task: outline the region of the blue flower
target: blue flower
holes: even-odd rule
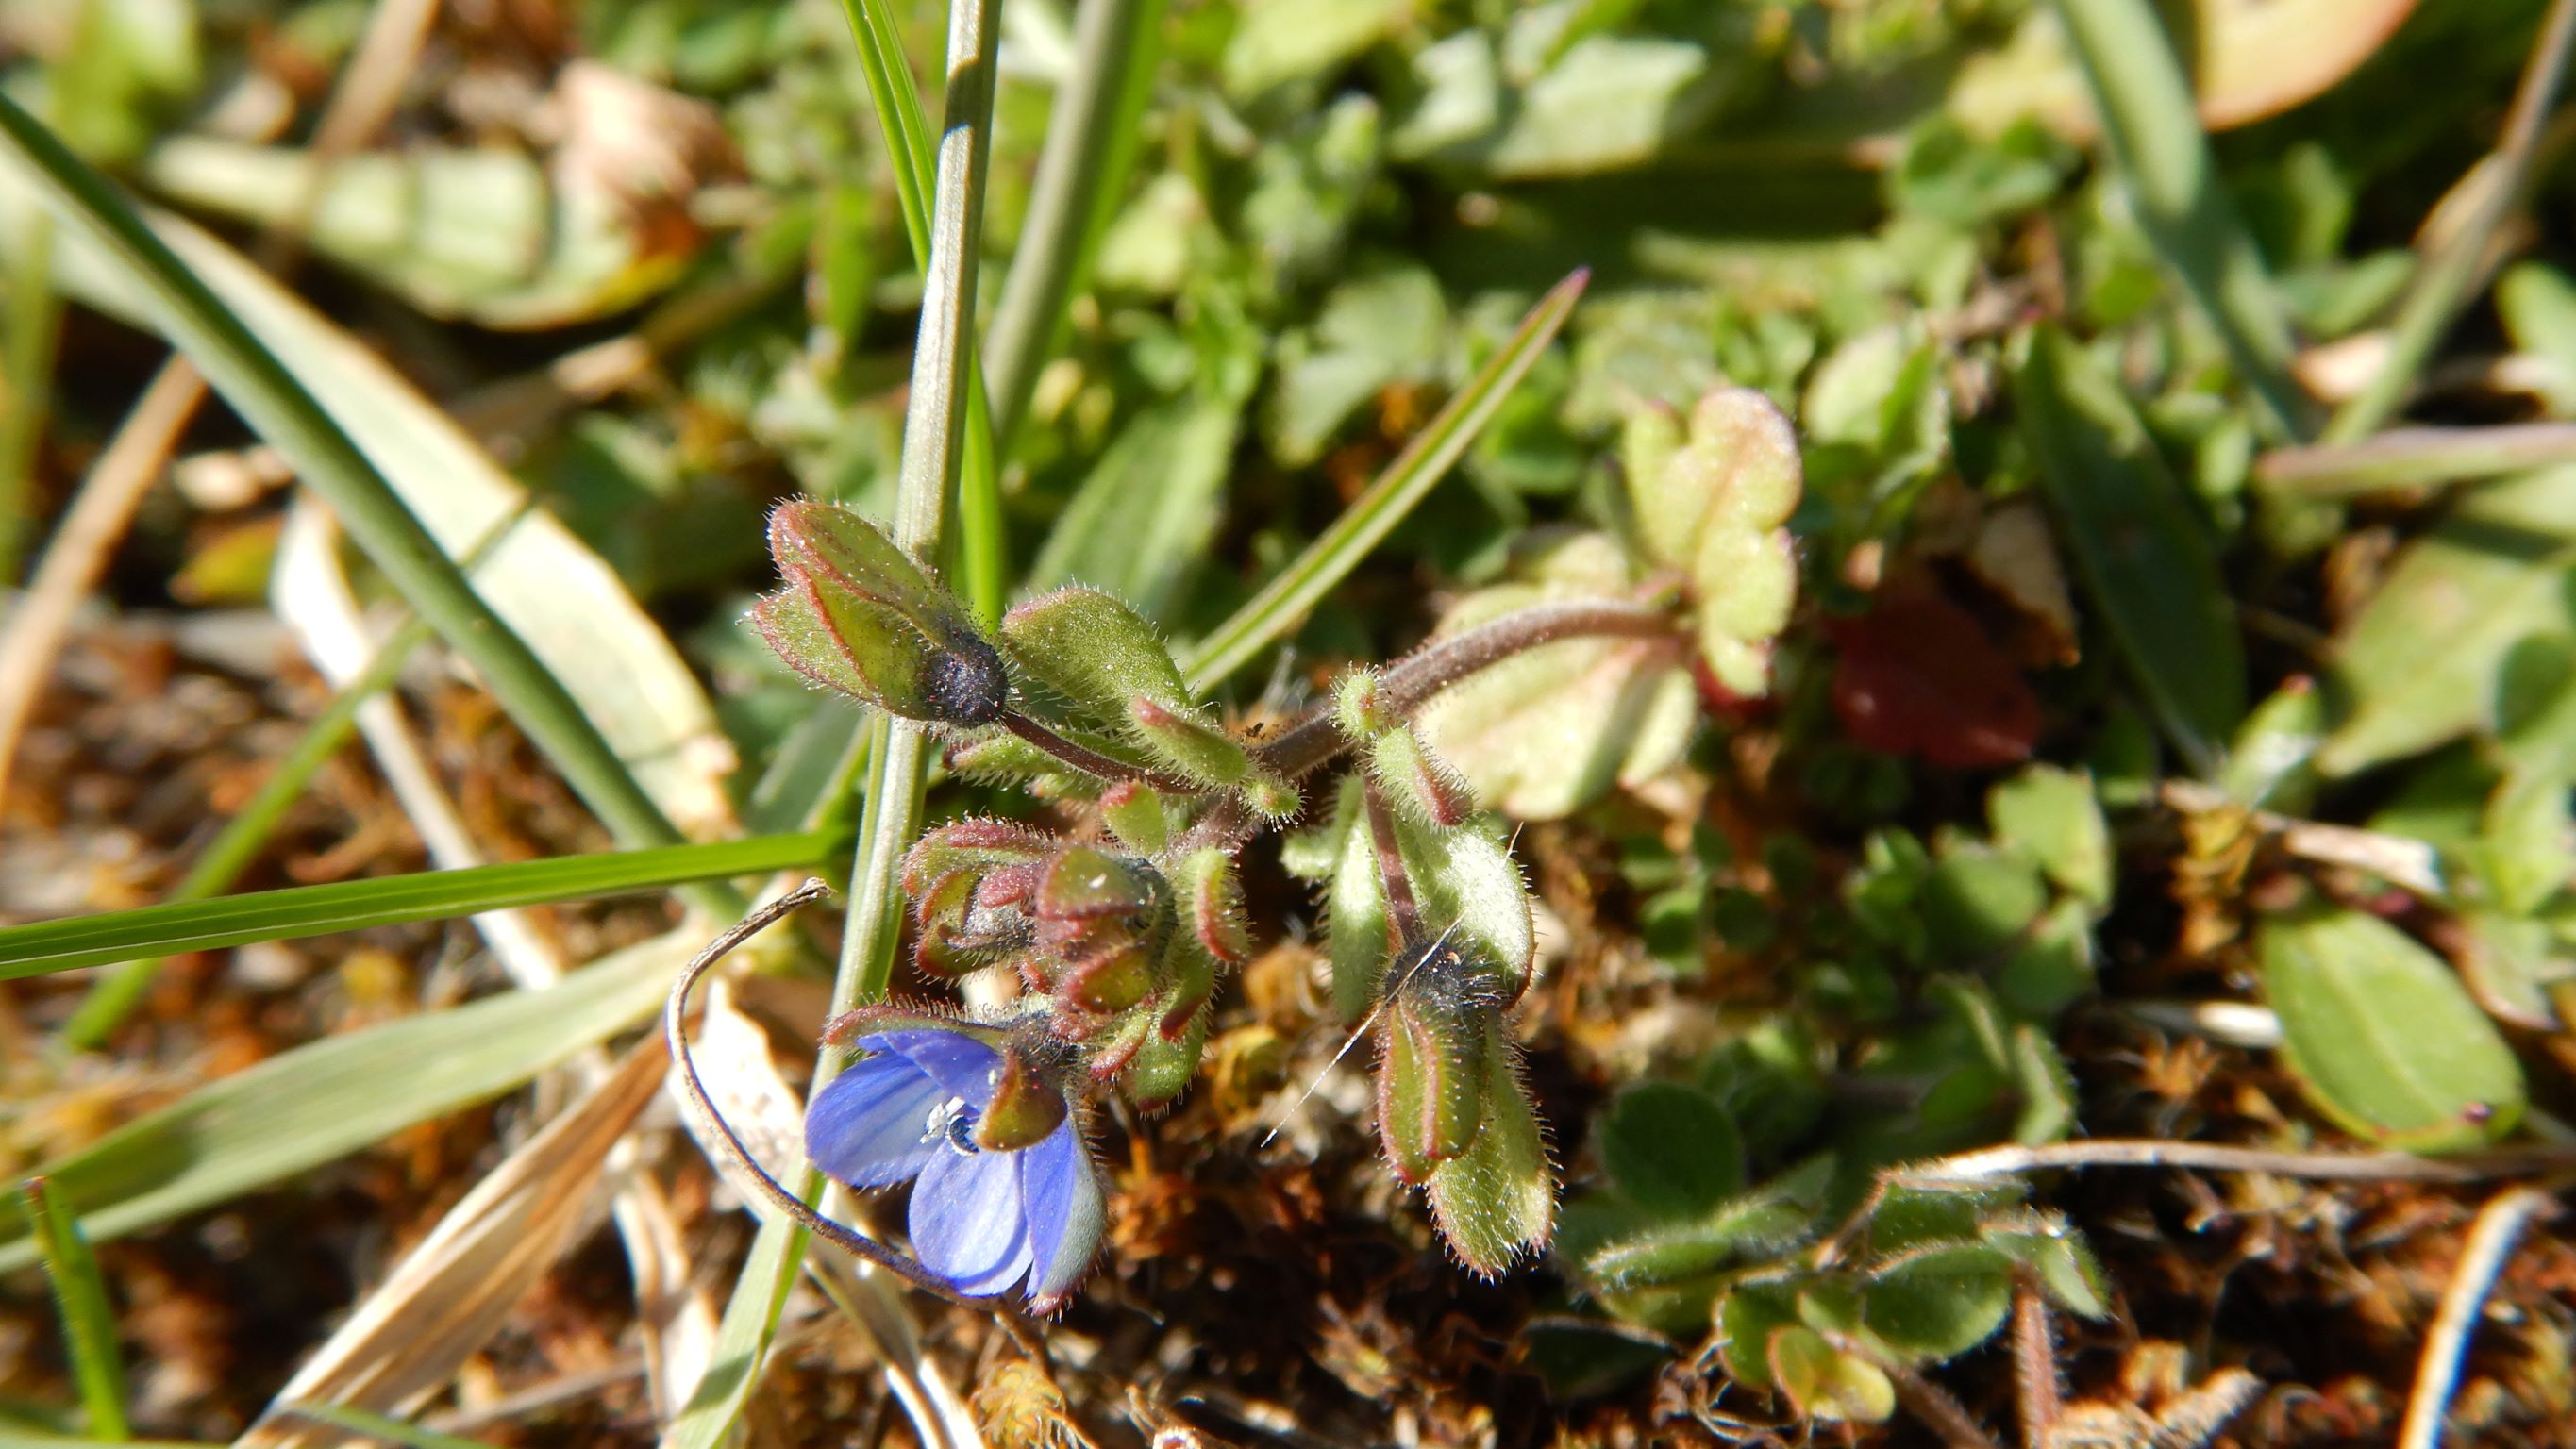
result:
[[[980,1148],[974,1128],[991,1103],[1007,1066],[1001,1052],[959,1029],[888,1029],[856,1040],[873,1054],[847,1067],[814,1096],[806,1114],[808,1157],[829,1176],[853,1188],[879,1188],[915,1181],[907,1222],[914,1256],[930,1272],[966,1296],[998,1296],[1026,1279],[1029,1302],[1043,1310],[1060,1302],[1089,1265],[1105,1224],[1103,1194],[1072,1114],[1032,1145],[1015,1151]]]

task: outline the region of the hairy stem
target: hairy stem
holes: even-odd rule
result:
[[[1380,683],[1380,701],[1388,712],[1408,716],[1440,692],[1481,671],[1535,648],[1579,638],[1681,639],[1679,628],[1669,611],[1625,602],[1601,600],[1532,606],[1453,636],[1428,643],[1384,669]],[[1330,762],[1349,747],[1327,704],[1316,707],[1257,752],[1261,766],[1295,780]]]
[[[1042,721],[1017,710],[1006,710],[1000,722],[1008,732],[1071,769],[1107,782],[1137,781],[1166,793],[1189,796],[1205,793],[1203,785],[1127,764],[1064,737]]]
[[[1392,812],[1374,778],[1362,778],[1362,794],[1387,912],[1389,931],[1400,950],[1416,946],[1426,934],[1396,834]]]

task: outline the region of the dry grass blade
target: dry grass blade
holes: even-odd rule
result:
[[[2559,1210],[2553,1194],[2539,1187],[2515,1187],[2490,1200],[2478,1213],[2457,1267],[2427,1334],[2398,1444],[2400,1449],[2434,1449],[2441,1443],[2444,1421],[2480,1309],[2525,1229],[2535,1217],[2555,1216]]]
[[[327,512],[312,499],[297,500],[280,538],[272,591],[272,605],[320,672],[337,688],[346,688],[364,672],[379,645],[365,625],[335,548],[339,531]],[[394,699],[381,694],[359,705],[356,724],[406,816],[420,834],[437,868],[462,869],[486,863]],[[515,984],[531,989],[554,985],[564,975],[560,958],[521,911],[508,909],[483,912],[471,918]]]
[[[713,1353],[714,1313],[703,1291],[692,1287],[690,1263],[669,1203],[649,1176],[631,1172],[630,1151],[615,1165],[622,1180],[612,1209],[634,1278],[655,1405],[665,1413],[687,1394]],[[312,499],[297,500],[281,538],[272,603],[323,674],[343,689],[367,669],[375,648],[334,547],[337,534],[328,514]],[[394,700],[380,695],[359,706],[358,725],[385,776],[440,869],[481,865],[483,858]],[[512,981],[526,990],[549,988],[565,976],[560,954],[519,909],[480,912],[471,919]],[[610,1070],[605,1049],[595,1049],[537,1084],[539,1103],[560,1103],[566,1082],[595,1086]]]
[[[668,1202],[650,1177],[629,1171],[631,1152],[612,1165],[621,1179],[613,1209],[635,1283],[655,1404],[669,1410],[703,1372],[712,1348],[715,1316],[703,1292],[692,1288],[689,1259]],[[292,509],[280,543],[273,602],[321,672],[342,688],[364,671],[375,647],[335,551],[336,530],[317,502],[302,498]],[[393,699],[380,696],[361,705],[357,721],[380,767],[439,868],[458,869],[483,863],[479,851]],[[545,989],[565,976],[560,954],[518,909],[481,912],[471,919],[512,981],[526,990]],[[560,1102],[567,1083],[594,1086],[611,1071],[605,1049],[595,1049],[537,1084],[539,1103]]]
[[[648,1037],[590,1096],[550,1124],[475,1186],[277,1395],[263,1421],[237,1442],[247,1449],[287,1449],[336,1441],[338,1431],[281,1418],[287,1406],[303,1403],[346,1405],[382,1411],[446,1382],[467,1356],[480,1347],[571,1240],[595,1201],[593,1191],[610,1152],[659,1089],[669,1062],[659,1039]]]
[[[7,633],[0,637],[0,797],[6,797],[9,763],[25,720],[39,694],[77,606],[103,573],[109,557],[193,413],[204,387],[192,365],[174,357],[156,375],[85,479],[48,547],[26,593],[10,613]]]
[[[2377,831],[2310,822],[2255,809],[2244,817],[2256,827],[2277,837],[2281,846],[2293,856],[2316,863],[2362,870],[2423,895],[2445,899],[2450,893],[2439,851],[2425,842]],[[2193,781],[2170,780],[2163,782],[2158,793],[2169,807],[2184,813],[2206,813],[2237,808],[2237,803],[2219,789]]]
[[[698,1282],[679,1221],[661,1184],[641,1168],[632,1139],[613,1151],[608,1169],[618,1180],[612,1211],[630,1266],[647,1379],[657,1421],[667,1422],[683,1405],[713,1361],[717,1331],[716,1311],[708,1294]]]

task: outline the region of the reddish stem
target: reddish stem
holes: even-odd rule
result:
[[[1387,667],[1380,679],[1380,704],[1392,714],[1411,714],[1440,692],[1476,673],[1539,646],[1580,638],[1681,639],[1670,611],[1635,604],[1597,600],[1534,606],[1424,646]],[[1261,765],[1292,781],[1324,765],[1349,747],[1333,721],[1330,706],[1324,704],[1281,732],[1256,753]]]

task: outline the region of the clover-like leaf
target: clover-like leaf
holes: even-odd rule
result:
[[[2109,834],[2092,781],[2087,775],[2044,764],[2031,766],[1988,791],[1988,814],[1998,841],[2020,849],[2041,866],[2056,885],[2094,906],[2109,905],[2112,865]]]
[[[1604,1167],[1620,1190],[1641,1207],[1667,1217],[1708,1212],[1743,1188],[1744,1149],[1732,1119],[1718,1100],[1698,1087],[1672,1082],[1647,1082],[1622,1091],[1602,1120],[1598,1138]]]
[[[1882,1422],[1894,1413],[1895,1387],[1884,1370],[1856,1355],[1839,1350],[1818,1333],[1802,1326],[1788,1326],[1772,1332],[1766,1349],[1771,1380],[1802,1415],[1829,1421]]]
[[[1656,563],[1685,576],[1704,662],[1717,682],[1736,696],[1755,697],[1768,692],[1770,642],[1787,624],[1796,597],[1797,571],[1793,543],[1784,525],[1800,500],[1804,477],[1796,433],[1784,414],[1765,395],[1749,388],[1719,387],[1702,396],[1685,422],[1650,404],[1632,412],[1623,440],[1623,465],[1641,551]]]

